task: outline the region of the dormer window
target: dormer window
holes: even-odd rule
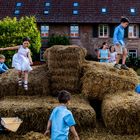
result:
[[[22,3],[21,2],[17,2],[16,5],[16,7],[21,7],[22,5]]]
[[[20,10],[15,10],[14,13],[15,15],[19,15],[20,14]]]
[[[46,10],[44,12],[45,15],[49,14],[49,12],[50,11]]]
[[[79,3],[78,2],[74,2],[73,5],[74,7],[78,7],[79,5]]]
[[[73,10],[73,15],[78,15],[78,10]]]
[[[50,7],[51,3],[50,5],[50,2],[46,2],[45,5],[46,7]]]
[[[102,13],[106,13],[107,11],[107,9],[106,8],[102,8],[101,11]]]
[[[134,8],[130,8],[130,13],[131,15],[135,15],[136,13],[136,9]]]

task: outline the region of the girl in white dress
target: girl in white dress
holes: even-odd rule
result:
[[[23,45],[16,46],[14,47],[0,48],[0,50],[18,50],[18,51],[13,57],[12,63],[12,67],[14,67],[18,72],[18,85],[21,86],[22,86],[22,82],[23,84],[23,86],[25,90],[28,90],[28,74],[32,69],[30,65],[32,65],[33,64],[30,51],[28,47],[29,47],[30,43],[30,39],[27,37],[23,39]],[[22,79],[22,72],[24,75],[24,79]]]
[[[109,50],[110,48],[110,57],[109,62],[115,64],[116,64],[117,52],[115,51],[115,47],[114,46],[110,46]]]

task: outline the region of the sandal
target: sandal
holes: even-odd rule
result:
[[[28,84],[25,84],[24,82],[24,88],[27,92],[28,88]]]
[[[22,86],[22,79],[19,79],[18,81],[18,85],[21,86]]]

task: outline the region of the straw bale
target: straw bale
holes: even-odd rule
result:
[[[0,97],[14,95],[26,95],[24,94],[33,95],[48,95],[50,93],[49,86],[49,74],[46,65],[42,65],[40,66],[35,66],[33,67],[33,71],[30,72],[29,77],[29,90],[25,92],[23,88],[18,86],[17,77],[17,71],[16,71],[13,69],[7,70],[9,71],[0,75]]]
[[[32,132],[29,132],[25,135],[22,137],[26,140],[49,140],[51,139],[47,136],[44,136],[43,134],[36,132],[30,131]]]
[[[140,132],[140,95],[133,92],[128,91],[126,92],[119,92],[118,94],[110,95],[106,95],[102,103],[102,114],[105,125],[107,128],[116,134],[139,134]]]
[[[50,79],[51,83],[50,88],[52,92],[50,92],[54,95],[57,95],[57,91],[65,89],[66,90],[71,91],[75,93],[79,93],[80,86],[80,82],[81,70],[81,66],[84,60],[86,54],[86,50],[78,46],[72,45],[74,46],[66,46],[56,45],[46,50],[45,54],[44,54],[46,57],[49,71],[51,76]]]
[[[138,82],[138,77],[136,73],[133,69],[130,68],[129,70],[121,70],[115,69],[112,65],[104,63],[94,62],[85,62],[85,64],[83,64],[83,70],[84,76],[81,78],[82,82],[82,93],[86,95],[86,96],[90,98],[102,100],[106,94],[109,94],[117,92],[119,90],[127,91],[130,90],[134,90],[134,89]]]
[[[75,63],[78,67],[81,63],[81,61],[82,63],[86,55],[86,50],[82,48],[78,47],[80,46],[74,46],[76,45],[70,46],[70,45],[68,46],[56,45],[52,47],[48,49],[47,49],[45,53],[47,57],[46,59],[48,60],[48,66],[49,68],[58,66],[63,66],[63,67],[65,66],[66,68],[65,64],[69,64],[67,65],[67,69],[70,65],[70,67],[73,66],[74,68],[75,64],[74,66]]]
[[[37,132],[41,132],[43,133],[46,129],[48,120],[51,112],[54,107],[58,105],[58,103],[57,99],[52,97],[46,96],[47,97],[29,96],[7,96],[2,100],[0,102],[1,106],[0,107],[0,111],[1,117],[16,117],[18,116],[23,122],[19,128],[17,132],[17,134],[24,134],[31,131]],[[72,99],[71,104],[69,107],[69,108],[72,112],[74,115],[75,121],[76,119],[78,129],[86,129],[87,127],[94,128],[96,123],[96,115],[94,109],[89,105],[88,101],[87,101],[81,97],[76,96],[72,96]]]

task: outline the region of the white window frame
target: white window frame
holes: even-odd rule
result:
[[[139,36],[139,26],[136,24],[130,24],[128,28],[128,38],[138,38]],[[135,30],[136,32],[134,34],[134,28],[135,26]]]
[[[108,24],[100,24],[98,27],[98,37],[101,38],[108,38],[109,36],[109,28]],[[107,35],[105,35],[105,29],[107,26]],[[102,36],[100,30],[101,32],[101,30],[101,26],[103,28],[102,30],[102,34],[103,34]]]
[[[79,38],[80,36],[80,31],[79,33],[80,28],[79,30],[79,25],[75,24],[77,25],[70,25],[70,37],[73,38]]]
[[[41,33],[41,34],[42,39],[44,37],[49,37],[49,25],[41,25],[40,29]]]
[[[137,49],[128,49],[128,53],[130,57],[131,54],[132,58],[137,58],[138,57],[138,53]],[[134,53],[136,57],[133,56]],[[131,52],[134,51],[136,52]]]

